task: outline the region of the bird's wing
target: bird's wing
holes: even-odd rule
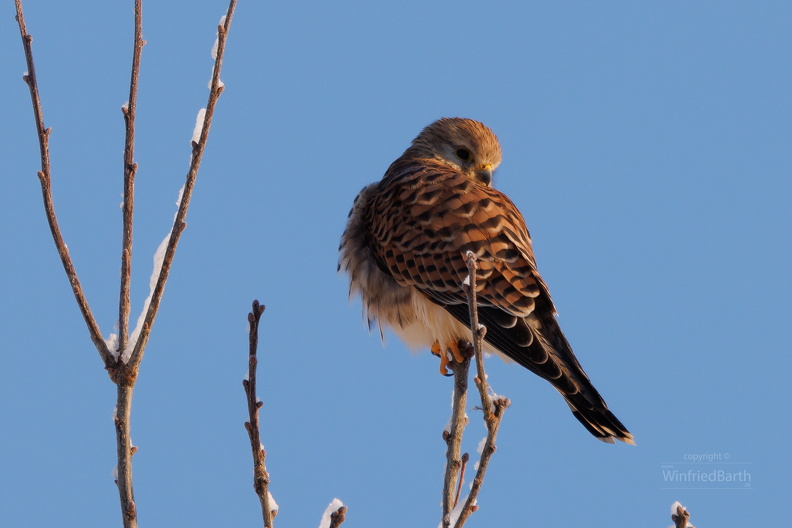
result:
[[[537,273],[529,234],[521,214],[506,196],[493,188],[481,185],[448,166],[427,159],[392,164],[369,206],[370,248],[381,269],[401,284],[418,288],[438,304],[467,304],[460,285],[468,273],[465,261],[466,251],[472,251],[479,258],[478,297],[481,305],[499,308],[507,314],[524,317],[535,311],[535,298],[542,296],[550,309],[554,310],[546,285]]]

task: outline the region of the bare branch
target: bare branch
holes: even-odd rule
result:
[[[485,473],[492,455],[496,451],[495,441],[500,423],[504,413],[510,404],[508,398],[500,397],[493,401],[494,409],[492,422],[488,422],[487,427],[487,434],[475,476],[472,482],[471,491],[467,498],[456,525],[454,525],[458,528],[462,527],[467,518],[477,509],[476,502],[477,496],[482,486]]]
[[[447,528],[451,523],[451,513],[458,500],[459,487],[456,483],[460,480],[460,470],[462,466],[461,443],[464,430],[468,422],[468,418],[465,412],[467,398],[468,376],[470,361],[470,355],[466,353],[466,358],[461,362],[453,361],[448,364],[452,370],[454,379],[454,387],[452,405],[452,414],[447,430],[443,430],[443,438],[447,444],[446,463],[443,485],[443,508],[442,527]]]
[[[22,77],[29,87],[40,148],[41,170],[37,173],[40,182],[46,215],[52,236],[74,295],[87,326],[93,343],[100,355],[106,369],[110,369],[115,364],[115,360],[102,337],[101,332],[88,304],[66,245],[64,241],[57,221],[52,198],[50,164],[48,144],[51,129],[45,127],[32,50],[32,36],[27,33],[23,12],[21,0],[15,0],[16,15],[26,59],[27,73]]]
[[[476,359],[477,375],[474,380],[479,391],[487,434],[476,473],[471,486],[471,490],[459,515],[455,527],[460,528],[476,508],[476,499],[483,483],[484,476],[491,457],[495,450],[495,442],[498,430],[504,413],[510,402],[507,398],[499,397],[493,399],[490,395],[490,391],[483,363],[482,339],[486,332],[486,327],[479,326],[476,295],[477,290],[476,281],[477,260],[475,254],[467,252],[466,261],[469,273],[468,278],[468,284],[464,285],[467,293],[474,354]]]
[[[119,301],[119,325],[117,354],[119,359],[127,345],[130,307],[130,287],[133,229],[134,197],[134,182],[137,170],[137,165],[134,160],[135,120],[136,116],[138,85],[142,49],[145,43],[142,37],[142,0],[135,0],[134,19],[135,28],[134,32],[133,53],[129,96],[128,103],[122,108],[125,124],[123,216],[121,267],[121,277]]]
[[[467,465],[469,461],[469,455],[467,452],[462,454],[461,461],[461,467],[459,473],[458,483],[454,499],[454,507],[458,504],[461,493],[462,487],[464,483],[464,477]]]
[[[274,518],[277,512],[270,504],[270,494],[268,490],[269,476],[265,466],[266,452],[261,442],[259,422],[259,410],[263,404],[257,399],[256,388],[258,330],[260,318],[266,308],[254,299],[252,306],[252,311],[248,314],[249,330],[249,370],[247,379],[243,380],[243,385],[247,398],[249,417],[249,421],[244,424],[249,436],[254,464],[254,489],[260,501],[265,528],[272,528]]]
[[[231,0],[223,24],[218,26],[218,45],[213,70],[210,92],[205,113],[204,122],[199,141],[193,143],[192,157],[175,220],[170,235],[163,262],[145,318],[144,322],[128,363],[129,368],[137,369],[143,355],[161,300],[180,236],[186,227],[185,218],[204,151],[217,101],[224,88],[220,80],[220,74],[228,33],[236,5],[236,0]]]
[[[134,386],[118,384],[117,389],[117,402],[114,420],[115,424],[117,444],[117,456],[118,462],[116,483],[118,488],[124,528],[137,528],[136,507],[134,497],[132,475],[132,459],[135,449],[131,443],[131,406]]]

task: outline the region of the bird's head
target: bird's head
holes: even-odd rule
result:
[[[502,156],[501,149],[497,138],[490,128],[478,121],[462,118],[441,118],[428,126],[413,140],[412,145],[405,154],[417,157],[437,160],[462,172],[470,178],[488,186],[492,183],[493,173],[500,163]]]

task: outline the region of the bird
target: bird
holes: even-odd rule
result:
[[[442,118],[425,127],[400,157],[391,164],[380,181],[365,186],[355,198],[340,242],[338,269],[349,275],[349,296],[361,296],[364,315],[370,330],[376,323],[382,336],[387,326],[412,349],[427,347],[441,356],[441,372],[445,372],[446,350],[459,362],[459,344],[471,341],[467,295],[462,285],[469,272],[465,258],[468,251],[477,256],[476,295],[480,323],[485,326],[484,351],[520,365],[547,381],[562,395],[577,420],[597,439],[613,444],[615,439],[635,445],[633,436],[610,410],[581,366],[560,327],[547,284],[538,273],[531,238],[523,216],[508,196],[493,187],[493,174],[503,158],[500,144],[494,132],[481,122],[463,117]]]

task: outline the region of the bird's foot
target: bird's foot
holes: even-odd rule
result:
[[[448,377],[453,374],[448,370],[448,366],[451,361],[455,361],[458,363],[462,363],[466,358],[457,341],[451,341],[447,343],[447,351],[443,349],[438,341],[435,341],[431,347],[431,353],[440,358],[440,371],[441,375]]]
[[[470,356],[462,349],[466,346],[464,341],[453,341],[448,343],[448,346],[454,358],[457,363],[462,363]],[[461,342],[462,346],[459,346]]]

